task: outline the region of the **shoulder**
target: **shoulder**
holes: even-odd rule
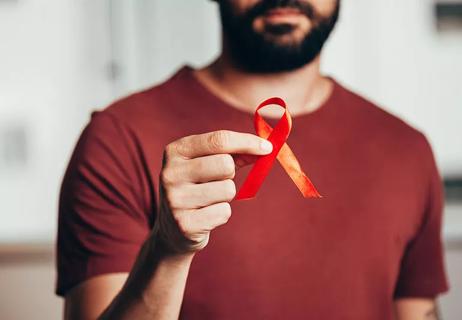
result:
[[[415,154],[419,154],[423,153],[427,154],[431,153],[431,149],[428,140],[422,132],[398,116],[386,110],[369,99],[359,94],[354,92],[342,85],[336,84],[340,87],[339,92],[343,109],[352,116],[347,117],[357,129],[365,135],[368,135],[370,140],[381,144],[385,147],[389,147],[393,149],[406,149]]]
[[[145,121],[160,120],[164,117],[168,117],[175,105],[175,100],[179,93],[187,88],[187,67],[183,67],[172,74],[173,75],[163,82],[142,90],[130,94],[118,99],[103,109],[97,110],[92,113],[92,118],[111,118],[115,121],[125,126],[132,127],[142,126]]]

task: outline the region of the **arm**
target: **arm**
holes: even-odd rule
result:
[[[400,272],[394,293],[396,317],[399,320],[409,320],[418,319],[433,320],[440,319],[436,297],[449,289],[444,264],[444,250],[441,233],[444,198],[440,175],[428,141],[424,138],[423,149],[416,153],[423,159],[428,159],[424,162],[426,170],[421,173],[427,188],[424,201],[425,205],[420,227],[414,237],[408,244],[401,261]]]
[[[65,319],[96,319],[100,314],[102,319],[120,319],[129,318],[142,319],[146,317],[150,319],[173,319],[178,318],[178,313],[181,302],[187,275],[192,258],[191,254],[161,258],[155,255],[148,257],[145,244],[129,279],[127,273],[113,274],[108,274],[91,278],[74,288],[66,295],[65,304]],[[101,315],[105,309],[107,310]]]
[[[441,319],[436,301],[432,299],[422,298],[403,298],[395,301],[395,318],[398,320],[439,320]]]
[[[183,138],[172,143],[166,147],[160,181],[160,206],[153,231],[145,242],[129,275],[123,274],[111,274],[95,277],[82,283],[66,295],[66,319],[93,319],[99,316],[103,319],[174,319],[178,318],[190,265],[196,252],[207,246],[210,231],[227,222],[231,214],[230,202],[234,197],[236,192],[234,184],[235,164],[231,154],[261,155],[271,152],[271,144],[267,149],[262,142],[268,142],[254,135],[227,131],[218,131]],[[253,157],[242,157],[241,165],[248,161]]]
[[[64,319],[96,319],[110,303],[121,289],[123,286],[128,276],[128,273],[113,273],[93,277],[83,282],[76,286],[67,293],[65,297],[64,314]]]
[[[99,319],[177,319],[179,315],[184,290],[189,269],[194,253],[190,253],[166,255],[164,249],[150,248],[150,244],[148,241],[143,247],[138,260],[124,287],[102,315]]]

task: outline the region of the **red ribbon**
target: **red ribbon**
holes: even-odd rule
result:
[[[258,136],[266,139],[272,143],[273,149],[271,153],[258,158],[236,196],[236,200],[253,198],[256,194],[270,170],[276,158],[305,198],[318,198],[322,197],[308,177],[302,170],[300,165],[294,154],[286,142],[291,130],[292,124],[292,120],[287,108],[286,103],[281,98],[273,97],[262,102],[256,109],[254,119],[254,125]],[[278,105],[284,108],[284,114],[273,129],[260,115],[257,110],[269,105]]]

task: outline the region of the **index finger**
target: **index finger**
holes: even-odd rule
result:
[[[193,135],[185,137],[177,141],[177,152],[182,156],[186,158],[194,158],[208,155],[228,153],[229,154],[239,154],[262,155],[271,153],[272,149],[272,144],[267,140],[253,134],[237,132],[228,130],[220,130],[201,134]]]

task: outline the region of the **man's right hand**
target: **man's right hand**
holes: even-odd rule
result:
[[[99,319],[178,319],[191,262],[196,251],[206,246],[211,230],[227,222],[231,214],[230,201],[234,198],[236,190],[233,181],[236,163],[238,167],[254,161],[256,156],[271,153],[272,147],[269,142],[255,135],[222,130],[214,132],[184,137],[167,145],[165,149],[163,166],[160,176],[160,204],[153,231],[142,247],[130,274],[124,273],[106,274],[88,279],[77,286],[66,295],[66,319],[95,319],[99,314]],[[235,162],[232,155],[237,155]],[[264,148],[265,143],[270,148]]]
[[[239,155],[239,167],[247,163],[252,156],[269,154],[273,148],[270,142],[255,135],[224,130],[184,137],[167,145],[164,152],[163,166],[160,176],[160,208],[153,234],[153,241],[161,241],[166,248],[173,253],[190,253],[204,248],[208,243],[210,231],[227,222],[231,215],[231,208],[229,203],[234,197],[236,193],[236,188],[233,181],[236,165],[232,155]]]

